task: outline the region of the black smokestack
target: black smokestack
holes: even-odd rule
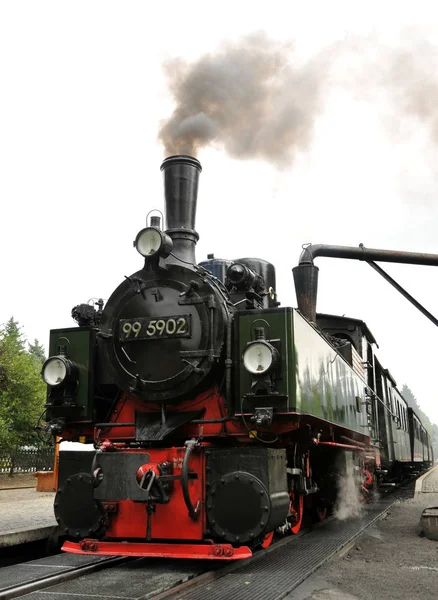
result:
[[[195,229],[196,208],[199,176],[202,169],[200,162],[191,156],[179,155],[166,158],[160,166],[164,176],[165,209],[167,232],[173,241],[173,254],[183,261],[196,264],[195,253],[195,246],[199,236]]]

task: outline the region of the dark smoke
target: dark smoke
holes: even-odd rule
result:
[[[315,120],[321,109],[323,93],[334,52],[326,49],[307,62],[300,63],[294,53],[291,45],[269,39],[263,32],[247,36],[235,43],[226,42],[215,54],[207,54],[194,63],[189,64],[180,59],[172,60],[165,65],[170,90],[177,105],[170,119],[162,123],[159,136],[164,145],[166,155],[179,154],[196,155],[200,148],[212,144],[222,148],[231,156],[237,158],[263,158],[279,167],[286,167],[292,163],[297,152],[306,149],[311,139]]]
[[[166,155],[179,154],[197,155],[200,148],[211,145],[221,148],[232,157],[241,159],[258,158],[267,160],[279,168],[291,166],[298,152],[306,150],[311,142],[316,119],[322,111],[329,92],[337,88],[351,94],[353,101],[369,101],[371,110],[381,112],[382,122],[396,142],[409,141],[423,131],[435,146],[438,141],[438,47],[422,37],[422,31],[410,30],[401,35],[398,46],[388,47],[377,36],[363,37],[351,35],[327,48],[307,61],[301,61],[291,44],[270,39],[262,32],[249,35],[235,42],[225,42],[214,54],[207,54],[191,64],[181,59],[170,60],[164,66],[170,91],[176,104],[172,117],[161,123],[159,137],[164,146]]]

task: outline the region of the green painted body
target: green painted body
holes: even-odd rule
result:
[[[93,417],[93,383],[91,379],[94,369],[94,356],[95,336],[93,330],[87,327],[75,327],[73,328],[59,329],[51,330],[50,334],[49,349],[49,356],[56,356],[62,353],[61,348],[64,348],[66,358],[74,362],[79,367],[79,381],[73,397],[75,407],[68,407],[58,406],[48,411],[55,417],[67,416],[82,421],[90,421]],[[50,403],[50,394],[53,394],[49,386],[48,395],[48,403]],[[55,394],[60,392],[55,389]]]
[[[235,388],[237,399],[235,408],[238,414],[242,411],[238,403],[243,403],[243,412],[250,412],[257,407],[274,407],[274,413],[297,413],[310,415],[355,431],[367,437],[370,433],[367,414],[365,408],[365,383],[353,370],[346,360],[331,347],[325,338],[293,308],[279,308],[256,313],[246,311],[236,316],[236,358],[239,362],[240,366]],[[252,376],[245,369],[241,358],[248,342],[254,340],[254,331],[255,327],[264,327],[266,338],[279,350],[281,363],[276,371],[275,387],[278,394],[265,395],[261,398],[251,395]]]

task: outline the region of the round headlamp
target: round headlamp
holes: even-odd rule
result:
[[[243,354],[243,364],[247,371],[252,374],[259,375],[266,373],[272,366],[276,358],[276,351],[271,345],[264,341],[256,341],[249,344]]]
[[[42,377],[46,384],[55,387],[77,378],[77,369],[76,365],[64,357],[60,356],[53,357],[49,357],[42,366]]]
[[[158,255],[165,259],[170,253],[172,249],[172,239],[159,229],[152,227],[146,227],[138,233],[134,242],[134,246],[140,254],[146,258]]]
[[[249,290],[250,288],[255,286],[258,277],[257,274],[245,265],[241,263],[234,263],[228,267],[226,275],[228,284],[229,284],[230,288],[234,287],[238,290],[242,291]]]

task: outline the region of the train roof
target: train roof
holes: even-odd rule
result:
[[[376,344],[377,347],[379,347],[376,340],[374,336],[364,321],[354,318],[344,316],[346,315],[339,316],[341,315],[334,315],[322,313],[317,313],[317,317],[323,318],[329,320],[336,320],[340,321],[341,320],[347,322],[351,322],[358,326],[362,331],[364,335],[365,335],[369,342]]]
[[[395,379],[387,368],[386,368],[382,370],[384,371],[383,372],[387,378],[389,378],[392,383],[395,387],[397,387],[397,383]],[[400,395],[402,394],[399,391]]]
[[[412,412],[413,416],[415,416],[415,417],[423,428],[425,429],[425,428],[422,422],[420,417],[411,406],[408,405],[408,412]]]

